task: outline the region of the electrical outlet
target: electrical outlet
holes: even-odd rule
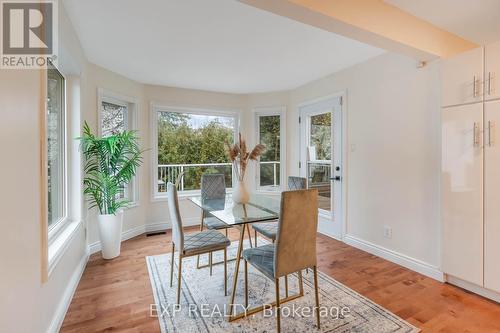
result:
[[[390,239],[392,238],[392,228],[390,226],[386,225],[384,227],[384,237]]]

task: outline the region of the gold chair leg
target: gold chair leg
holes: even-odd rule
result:
[[[254,230],[254,237],[255,247],[257,247],[257,230]]]
[[[225,228],[225,235],[227,239],[228,236],[228,228]]]
[[[227,296],[227,248],[224,248],[224,288],[225,292],[224,295]]]
[[[212,264],[213,260],[212,262],[213,256],[211,251],[209,254],[209,260],[210,272],[210,276],[212,276],[213,270],[213,266]]]
[[[276,278],[275,281],[276,299],[276,306],[277,316],[276,314],[277,322],[277,332],[279,333],[281,332],[280,327],[281,318],[280,303],[280,295],[279,282],[279,278]]]
[[[284,297],[288,298],[289,295],[288,290],[288,275],[285,275],[285,294],[286,296]]]
[[[247,310],[248,306],[248,265],[247,260],[244,260],[244,273],[245,291],[245,307]]]
[[[298,273],[299,291],[299,295],[302,296],[304,295],[304,288],[303,283],[302,270],[299,270]]]
[[[317,267],[315,266],[313,266],[314,277],[315,295],[315,299],[316,307],[315,305],[317,324],[317,328],[320,329],[320,322],[319,303],[319,299],[318,284],[317,271]]]
[[[175,245],[176,244],[172,243],[172,248],[171,259],[171,263],[170,280],[170,287],[172,287],[173,283],[173,277],[174,263],[174,259]]]
[[[177,297],[177,302],[176,304],[180,305],[180,294],[181,290],[182,272],[182,256],[179,252],[179,258],[178,275],[178,280]]]
[[[248,237],[250,245],[250,249],[251,248],[253,247],[253,243],[252,242],[250,229],[249,224],[246,224],[247,231],[248,233]]]

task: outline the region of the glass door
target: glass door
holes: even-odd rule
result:
[[[300,107],[300,170],[301,176],[307,178],[308,188],[314,188],[318,190],[319,230],[334,237],[340,238],[342,233],[341,220],[342,198],[342,163],[341,159],[342,137],[341,100],[338,96],[305,105]]]

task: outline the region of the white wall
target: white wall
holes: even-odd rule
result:
[[[440,90],[439,63],[432,63],[418,70],[414,60],[391,53],[386,53],[363,63],[313,82],[291,92],[291,104],[288,116],[288,169],[291,174],[298,174],[298,150],[293,148],[298,146],[298,103],[341,91],[347,90],[348,157],[346,163],[348,177],[347,182],[347,233],[361,240],[399,253],[435,267],[440,265],[439,179],[440,171]],[[383,238],[384,225],[391,226],[393,231],[392,239]],[[354,152],[349,148],[355,144]]]
[[[66,301],[70,300],[72,288],[77,283],[80,271],[86,262],[86,243],[83,225],[77,230],[71,243],[49,277],[47,283],[42,283],[41,207],[40,194],[41,189],[40,166],[40,118],[43,113],[40,109],[43,101],[40,70],[0,70],[0,109],[3,117],[0,123],[0,142],[2,142],[2,163],[0,163],[0,182],[3,188],[0,193],[1,211],[0,224],[2,232],[0,236],[0,260],[2,267],[0,290],[0,331],[21,333],[44,332],[53,324],[57,324],[58,314],[64,315]],[[73,30],[61,5],[59,9],[60,19],[60,41],[64,48],[60,53],[61,68],[66,75],[79,74],[74,72],[81,70],[79,61],[84,58]],[[71,216],[81,216],[80,212],[72,211]],[[79,100],[72,111],[77,112]]]

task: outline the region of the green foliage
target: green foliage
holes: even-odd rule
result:
[[[159,112],[157,120],[158,122],[158,164],[193,164],[216,163],[225,163],[229,162],[225,152],[224,141],[233,142],[234,133],[232,128],[226,126],[217,120],[212,120],[198,127],[192,126],[189,122],[190,115],[172,112]],[[184,190],[199,189],[202,174],[207,173],[224,173],[226,176],[226,185],[231,187],[231,166],[199,167],[185,167],[184,172]]]
[[[123,197],[125,185],[130,183],[138,168],[142,163],[142,154],[144,151],[140,149],[138,142],[138,138],[135,131],[124,131],[115,135],[100,138],[94,135],[86,122],[84,123],[83,136],[79,138],[85,161],[84,172],[85,172],[84,185],[84,194],[88,197],[91,204],[90,208],[97,207],[101,214],[115,214],[119,209],[127,206],[128,201],[120,198]]]

